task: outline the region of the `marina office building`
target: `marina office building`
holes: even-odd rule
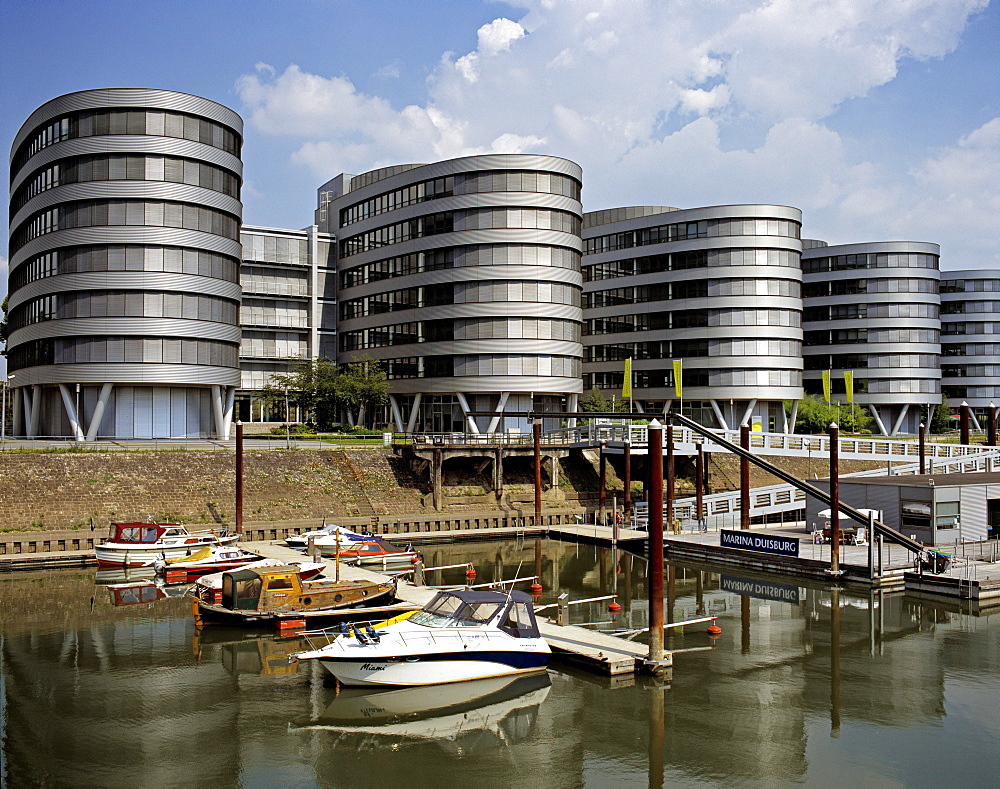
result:
[[[285,409],[253,397],[292,358],[379,359],[390,378],[391,402],[385,418],[397,431],[527,431],[525,420],[506,412],[577,410],[580,396],[593,387],[620,398],[626,359],[632,360],[632,406],[650,415],[676,408],[710,426],[789,430],[784,403],[821,390],[825,370],[837,401],[846,398],[844,372],[852,372],[855,403],[872,411],[880,433],[912,432],[943,395],[983,412],[1000,391],[994,328],[1000,327],[1000,271],[941,272],[937,244],[902,241],[831,246],[802,238],[800,210],[780,205],[725,205],[691,209],[639,206],[583,213],[583,170],[573,162],[553,156],[493,154],[340,175],[320,187],[313,223],[296,230],[241,225],[242,121],[230,109],[198,97],[163,90],[105,89],[69,94],[46,103],[27,119],[12,146],[8,365],[14,401],[14,435],[79,438],[226,437],[233,421],[285,421]]]

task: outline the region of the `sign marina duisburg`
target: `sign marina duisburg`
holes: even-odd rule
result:
[[[795,538],[763,534],[757,534],[747,531],[720,530],[720,546],[792,557],[799,557],[799,540]]]

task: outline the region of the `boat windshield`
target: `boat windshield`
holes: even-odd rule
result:
[[[456,596],[448,594],[440,594],[429,605],[409,618],[409,622],[429,627],[442,627],[468,625],[479,625],[488,622],[496,613],[502,602],[492,601],[474,602],[464,600]]]

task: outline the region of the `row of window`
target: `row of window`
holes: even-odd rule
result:
[[[1000,377],[1000,365],[994,364],[984,364],[982,365],[952,366],[945,366],[941,369],[943,377]]]
[[[582,374],[581,361],[576,357],[552,355],[536,356],[497,354],[484,354],[480,355],[455,355],[454,360],[454,376],[461,376],[513,376],[518,375],[580,378]]]
[[[1000,343],[962,343],[960,344],[942,344],[942,356],[995,356],[1000,355]]]
[[[987,292],[1000,292],[1000,279],[952,279],[948,280],[941,280],[940,285],[940,293]]]
[[[804,357],[804,370],[838,370],[911,368],[937,369],[939,365],[939,356],[935,354],[811,354]]]
[[[481,229],[506,228],[550,229],[579,236],[581,219],[575,214],[552,209],[530,208],[521,209],[488,208],[431,214],[374,229],[343,240],[340,244],[341,258],[415,239],[450,232]]]
[[[239,317],[239,302],[205,294],[144,291],[83,291],[81,292],[52,294],[33,299],[13,309],[10,314],[10,326],[12,330],[42,321],[98,317],[129,317],[172,318],[211,321],[236,325]]]
[[[563,232],[579,236],[581,231],[581,218],[570,212],[544,208],[491,208],[455,212],[455,231],[462,231],[492,229],[542,229]]]
[[[249,261],[305,266],[309,264],[308,253],[308,242],[304,239],[280,237],[272,235],[262,235],[254,233],[244,233],[240,236],[243,249],[243,259]]]
[[[726,278],[722,279],[700,279],[612,289],[585,294],[583,308],[595,308],[655,301],[726,296],[766,296],[799,298],[801,294],[801,285],[797,280]]]
[[[842,255],[818,258],[807,258],[802,260],[802,268],[805,273],[814,273],[860,269],[887,268],[919,268],[938,269],[940,259],[935,255],[916,253],[891,253],[879,252]]]
[[[977,398],[995,400],[1000,400],[1000,387],[996,386],[950,386],[948,387],[942,387],[942,393],[945,397],[957,399],[968,399]]]
[[[801,327],[801,313],[793,310],[769,309],[735,309],[722,309],[678,310],[588,319],[584,321],[584,336],[654,330],[699,327],[732,326],[768,326]]]
[[[815,346],[866,343],[938,343],[940,339],[940,331],[930,329],[880,329],[841,329],[810,331],[804,332],[803,340],[806,347]]]
[[[939,319],[940,309],[937,304],[918,303],[860,304],[827,305],[805,308],[803,312],[803,322],[835,320],[897,318],[916,318]]]
[[[452,319],[445,320],[419,321],[341,333],[339,337],[341,351],[355,351],[373,348],[429,342],[447,341],[454,339],[454,328]]]
[[[739,236],[773,236],[800,239],[800,224],[788,220],[770,219],[734,218],[676,223],[600,236],[585,240],[585,254],[594,254],[667,242],[716,237]]]
[[[748,369],[706,370],[686,368],[682,370],[681,382],[684,387],[764,386],[797,387],[803,386],[801,372],[794,370],[770,370]],[[674,388],[674,377],[672,368],[653,370],[632,370],[633,386],[637,388]],[[584,385],[586,389],[592,388],[621,390],[624,380],[624,372],[591,372],[584,376]]]
[[[570,248],[538,245],[500,244],[485,244],[454,247],[415,253],[379,260],[342,271],[340,277],[340,288],[346,288],[397,277],[454,267],[509,265],[544,266],[580,270],[580,253]]]
[[[276,300],[272,299],[263,300],[243,298],[240,314],[240,323],[244,326],[272,326],[294,328],[308,328],[308,307],[301,302]]]
[[[561,304],[579,307],[581,303],[581,287],[574,285],[555,282],[521,281],[502,281],[458,283],[454,286],[454,303],[521,302],[535,302],[547,304]]]
[[[738,248],[717,250],[696,250],[617,260],[584,266],[583,270],[585,282],[597,281],[635,275],[720,266],[770,266],[798,268],[800,256],[798,252],[777,249]]]
[[[9,289],[13,291],[37,280],[56,275],[100,271],[159,271],[211,277],[232,282],[239,282],[240,268],[238,260],[209,251],[176,247],[125,245],[91,245],[61,249],[44,253],[27,260],[10,274]]]
[[[721,340],[691,339],[687,340],[670,340],[587,346],[585,350],[584,362],[595,362],[622,361],[626,359],[662,359],[733,356],[740,357],[750,356],[759,357],[775,356],[797,358],[801,356],[802,343],[795,340],[756,340],[726,339]]]
[[[498,319],[475,319],[420,321],[349,332],[340,335],[340,350],[345,351],[354,351],[373,348],[416,343],[474,339],[540,339],[560,341],[581,342],[581,327],[579,322],[553,319],[512,318]]]
[[[289,332],[271,332],[265,333],[259,332],[243,331],[240,352],[241,357],[248,358],[276,358],[280,359],[303,358],[308,355],[308,344],[303,335]]]
[[[817,282],[806,282],[803,287],[803,298],[811,298],[844,295],[852,295],[870,293],[938,293],[938,282],[932,279],[914,278],[897,279],[893,278],[874,278],[870,279],[821,281]]]
[[[16,174],[33,155],[51,145],[65,140],[83,137],[110,135],[139,135],[172,137],[202,143],[220,149],[239,157],[241,141],[237,134],[227,127],[197,116],[173,111],[138,109],[102,109],[74,112],[53,121],[48,121],[24,141],[13,158],[12,173]]]
[[[979,321],[975,322],[956,322],[948,321],[942,323],[942,335],[954,336],[959,335],[974,335],[1000,333],[1000,322]]]
[[[946,315],[961,314],[992,313],[1000,313],[1000,302],[994,301],[986,301],[970,300],[968,301],[943,301],[941,307],[941,312]]]
[[[241,272],[241,283],[245,293],[265,294],[279,296],[298,296],[305,297],[310,295],[310,281],[306,271],[290,270],[262,269],[248,265]]]
[[[431,179],[378,195],[343,209],[340,213],[340,226],[344,227],[353,223],[422,202],[452,195],[493,192],[526,192],[556,194],[580,200],[580,182],[567,176],[549,173],[530,171],[485,171]]]
[[[195,160],[176,157],[135,154],[103,154],[63,160],[36,172],[33,177],[19,188],[12,199],[12,210],[16,212],[35,196],[55,187],[74,183],[117,180],[144,181],[159,181],[192,185],[239,198],[240,180],[234,173],[214,165]]]
[[[33,215],[11,236],[11,252],[15,251],[33,239],[52,232],[79,227],[138,226],[183,228],[238,239],[239,220],[231,215],[211,208],[183,203],[134,200],[89,200],[51,208]]]
[[[233,343],[206,339],[146,337],[75,337],[38,340],[18,345],[9,352],[8,361],[11,371],[39,365],[85,363],[153,363],[203,365],[238,368],[239,346]]]

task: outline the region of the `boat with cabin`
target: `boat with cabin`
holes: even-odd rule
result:
[[[285,546],[302,549],[308,548],[310,538],[312,538],[315,545],[321,546],[325,544],[335,545],[338,537],[341,544],[372,539],[371,537],[334,524],[328,524],[319,529],[306,532],[296,535],[290,535],[285,538]]]
[[[326,567],[325,563],[304,561],[288,562],[280,559],[270,558],[266,558],[244,565],[242,569],[252,569],[282,566],[288,566],[297,567],[299,577],[303,582],[320,575]],[[196,580],[192,592],[193,596],[208,603],[221,604],[224,571],[203,575]]]
[[[380,538],[373,538],[349,543],[331,544],[325,541],[318,546],[321,555],[327,557],[339,556],[340,561],[350,564],[377,570],[403,569],[421,560],[421,554],[410,546],[402,548]]]
[[[299,567],[292,564],[266,567],[244,568],[223,572],[221,602],[217,604],[200,599],[195,600],[196,624],[227,624],[232,625],[263,624],[277,624],[280,628],[282,620],[304,628],[307,622],[316,622],[349,609],[388,603],[395,598],[396,584],[390,581],[382,582],[363,580],[335,580],[324,577],[302,580]]]
[[[95,555],[99,567],[154,567],[157,560],[184,559],[210,545],[227,545],[237,541],[240,535],[219,534],[209,531],[190,532],[180,523],[130,522],[126,523],[112,523],[109,539],[95,546]]]
[[[313,649],[294,654],[296,660],[316,660],[342,683],[349,686],[393,685],[402,686],[431,685],[539,672],[546,670],[551,651],[538,629],[531,596],[519,591],[449,590],[438,592],[428,605],[414,614],[377,625],[342,624],[339,629],[303,632]]]

